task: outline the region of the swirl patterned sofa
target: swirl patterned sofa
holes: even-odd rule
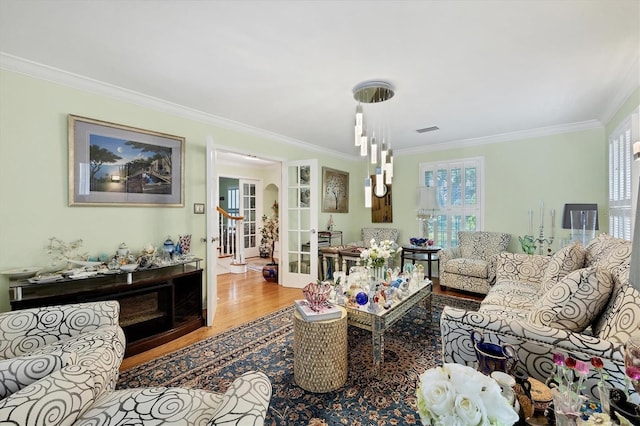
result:
[[[499,254],[507,249],[511,238],[511,234],[505,233],[478,231],[459,231],[458,236],[458,246],[447,249],[440,250],[438,254],[440,262],[440,283],[442,287],[452,288],[475,293],[484,294],[488,293],[495,280],[496,274],[496,265]]]
[[[119,303],[114,301],[109,301],[29,309],[0,314],[0,423],[18,426],[47,425],[121,425],[125,424],[148,425],[263,425],[272,392],[270,381],[262,372],[249,372],[236,379],[223,395],[196,389],[158,387],[115,390],[120,365],[124,356],[125,336],[119,324]]]
[[[630,335],[640,324],[640,293],[629,284],[629,276],[632,242],[601,234],[584,247],[578,242],[558,251],[552,257],[501,252],[496,272],[496,282],[482,302],[478,312],[466,311],[449,307],[444,308],[441,320],[443,362],[475,365],[476,358],[470,334],[477,329],[487,341],[499,344],[511,344],[518,350],[519,368],[526,370],[531,377],[545,381],[554,369],[553,353],[559,352],[587,362],[593,357],[601,358],[608,376],[607,381],[613,388],[625,388],[624,362],[624,346]],[[594,394],[599,375],[593,368],[585,382],[587,393]]]

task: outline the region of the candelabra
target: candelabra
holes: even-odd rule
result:
[[[549,237],[545,237],[544,232],[544,226],[540,224],[539,231],[539,236],[535,239],[533,235],[526,235],[525,237],[536,243],[534,247],[538,247],[538,254],[543,254],[543,245],[546,244],[547,246],[547,253],[551,253],[551,246],[553,243],[555,237],[553,235]]]
[[[544,205],[543,201],[540,201],[540,219],[539,234],[537,238],[533,234],[533,210],[528,210],[529,218],[529,234],[525,235],[524,239],[532,244],[535,249],[536,245],[538,249],[538,254],[543,254],[543,245],[547,245],[546,253],[551,253],[551,246],[553,243],[555,236],[555,209],[550,210],[551,222],[551,236],[545,236],[544,231]]]

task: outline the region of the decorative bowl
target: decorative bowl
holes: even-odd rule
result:
[[[425,238],[421,238],[413,237],[415,238],[410,238],[410,243],[414,246],[424,246],[427,242],[428,240]]]
[[[37,272],[43,268],[41,267],[19,267],[21,268],[16,268],[0,272],[0,274],[5,275],[11,280],[16,280],[30,278],[36,275]]]
[[[332,288],[328,283],[309,283],[304,287],[303,292],[305,297],[308,302],[311,309],[317,312],[324,306],[329,296],[329,294]]]
[[[138,268],[138,264],[136,263],[132,263],[134,264],[125,264],[120,266],[120,270],[124,272],[132,272]]]
[[[66,259],[66,261],[72,264],[84,267],[97,267],[103,264],[105,262],[99,261],[87,261],[72,259]]]

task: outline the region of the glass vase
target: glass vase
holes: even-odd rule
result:
[[[610,387],[602,382],[597,383],[597,388],[598,396],[600,401],[601,407],[603,413],[610,414]]]
[[[375,281],[375,284],[377,284],[384,281],[385,279],[385,267],[383,266],[373,266],[372,269],[372,276]]]
[[[556,426],[577,426],[580,418],[580,410],[583,403],[587,398],[572,391],[560,391],[557,389],[552,389],[555,421]]]

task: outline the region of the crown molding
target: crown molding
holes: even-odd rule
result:
[[[161,112],[257,137],[344,159],[344,153],[324,148],[296,139],[203,112],[198,110],[147,95],[114,85],[12,55],[0,51],[0,69],[21,74],[106,97],[148,108]]]
[[[609,104],[605,107],[600,118],[600,122],[607,124],[612,120],[614,116],[636,89],[640,88],[640,61],[637,57],[630,66],[628,71],[624,79],[620,91],[610,98]]]
[[[214,115],[107,83],[12,55],[0,51],[0,69],[21,74],[106,97],[148,108],[161,112],[200,122],[245,134],[278,142],[345,160],[345,153],[321,147],[302,141]],[[394,154],[400,156],[417,154],[532,138],[599,128],[604,128],[600,120],[587,121],[473,138],[405,149],[395,149]],[[623,90],[613,99],[603,117],[611,118],[637,86],[638,61],[637,60],[628,73]],[[360,156],[346,155],[346,159],[356,161]]]
[[[471,138],[462,140],[445,142],[414,148],[399,150],[395,150],[395,154],[403,156],[454,149],[464,148],[482,145],[512,141],[520,140],[574,132],[596,129],[601,129],[604,127],[599,120],[590,120],[586,121],[559,125],[493,135],[475,138]]]

